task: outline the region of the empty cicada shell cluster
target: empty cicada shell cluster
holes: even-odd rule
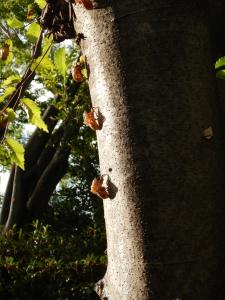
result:
[[[83,114],[84,124],[90,127],[94,131],[102,129],[103,124],[104,120],[104,118],[102,114],[100,112],[98,107],[93,107],[90,112],[83,111],[85,112]]]
[[[107,175],[101,175],[100,177],[96,178],[92,181],[91,188],[91,192],[99,197],[103,199],[110,198],[109,180],[109,176]]]

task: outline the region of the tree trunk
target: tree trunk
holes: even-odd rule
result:
[[[54,132],[53,131],[58,121],[56,117],[58,110],[53,106],[49,106],[46,111],[43,117],[49,129],[48,133],[44,132],[37,128],[29,139],[25,149],[25,171],[13,166],[11,172],[3,202],[0,220],[0,225],[3,225],[2,232],[3,234],[15,224],[20,226],[34,218],[41,217],[45,211],[51,196],[56,186],[60,180],[66,173],[68,165],[68,160],[71,150],[69,142],[74,134],[74,128],[78,129],[77,125],[72,117],[75,113],[71,112],[70,114]]]
[[[225,250],[224,239],[224,170],[220,167],[224,166],[220,128],[215,102],[215,87],[210,40],[208,13],[205,6],[197,5],[195,1],[125,1],[115,1],[109,6],[102,9],[86,10],[80,5],[74,6],[77,18],[75,29],[86,37],[81,44],[90,72],[89,83],[93,106],[98,106],[105,119],[102,130],[97,132],[101,174],[109,174],[111,181],[117,188],[117,193],[114,199],[104,199],[104,205],[107,239],[108,268],[104,278],[97,284],[97,291],[102,299],[117,300],[143,299],[164,300],[180,299],[195,300],[225,299],[223,279],[225,274],[221,267],[224,261]],[[210,132],[208,137],[205,128]]]

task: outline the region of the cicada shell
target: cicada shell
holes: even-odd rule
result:
[[[29,9],[27,13],[27,20],[30,21],[34,19],[34,10],[33,9]]]
[[[102,126],[103,125],[99,123],[99,113],[97,108],[91,108],[91,110],[90,112],[86,112],[86,110],[83,114],[84,124],[88,126],[93,130],[100,130]]]
[[[2,60],[5,61],[7,58],[9,54],[9,45],[8,44],[4,44],[1,50],[0,55]]]
[[[82,4],[86,9],[91,10],[93,9],[93,5],[91,1],[89,0],[75,0],[76,4]]]
[[[203,130],[202,134],[203,138],[208,139],[206,140],[211,140],[213,136],[213,130],[211,126],[209,126],[209,127]]]
[[[94,178],[91,185],[91,192],[99,197],[103,199],[109,198],[110,194],[109,195],[108,184],[108,178],[104,183],[104,175],[103,175],[98,178]],[[108,176],[107,174],[106,176]]]
[[[77,82],[82,82],[84,79],[84,77],[82,73],[82,67],[79,65],[74,65],[76,66],[72,66],[71,71],[73,79]]]
[[[93,107],[90,112],[86,112],[86,110],[83,114],[84,122],[84,124],[88,126],[93,130],[101,130],[104,122],[105,120],[104,116],[100,112],[98,107]]]

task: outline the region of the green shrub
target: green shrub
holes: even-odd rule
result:
[[[89,244],[94,243],[99,239],[101,244],[101,232],[92,228],[86,232],[86,238],[75,236],[56,234],[48,225],[44,225],[38,221],[32,223],[32,230],[26,231],[16,229],[15,227],[4,235],[0,237],[0,299],[6,300],[23,299],[33,300],[34,299],[75,299],[79,300],[98,299],[97,295],[93,291],[94,283],[101,278],[104,274],[106,266],[106,260],[105,256],[93,255],[94,250]]]

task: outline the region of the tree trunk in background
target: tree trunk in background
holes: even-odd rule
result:
[[[86,38],[80,42],[90,70],[89,82],[93,105],[98,107],[105,118],[102,130],[97,132],[101,173],[110,175],[111,180],[118,190],[114,199],[104,199],[104,205],[107,239],[108,269],[103,279],[97,286],[98,293],[102,299],[117,300],[170,300],[174,299],[191,300],[220,300],[225,299],[224,284],[225,273],[222,269],[225,253],[224,236],[224,164],[222,139],[216,106],[215,81],[213,71],[213,57],[211,52],[209,20],[207,7],[196,4],[197,1],[137,1],[113,1],[112,5],[101,9],[85,10],[80,4],[74,7],[77,17],[76,26],[77,32],[82,32]],[[213,135],[211,139],[204,138],[204,130],[212,126]]]
[[[55,127],[58,122],[57,116],[58,110],[53,106],[49,106],[46,111],[43,117],[48,127],[49,132],[47,133],[37,128],[29,139],[25,148],[25,171],[16,166],[13,166],[11,172],[4,197],[0,218],[0,225],[3,225],[2,233],[6,232],[15,224],[20,226],[33,219],[41,217],[46,210],[48,203],[57,184],[67,171],[68,164],[68,160],[71,150],[69,143],[77,127],[76,123],[73,119],[73,111],[56,130]]]

